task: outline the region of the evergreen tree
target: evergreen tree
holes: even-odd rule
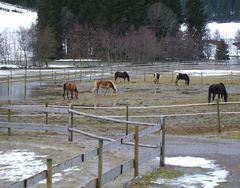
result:
[[[163,3],[174,12],[174,14],[176,14],[179,24],[180,23],[182,22],[182,17],[183,19],[182,14],[182,10],[181,1],[179,0],[161,0],[162,1],[159,1]]]
[[[215,59],[222,60],[228,60],[229,58],[229,54],[228,45],[224,42],[226,41],[222,40],[221,41],[217,43],[217,45]]]
[[[191,39],[192,37],[195,42],[195,55],[194,53],[195,58],[203,58],[203,44],[204,46],[202,39],[205,34],[206,30],[205,29],[207,18],[205,13],[204,6],[203,2],[200,0],[188,0],[186,3],[185,21],[187,25],[188,29],[188,34]]]

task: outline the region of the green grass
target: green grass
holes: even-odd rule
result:
[[[236,131],[228,131],[224,132],[219,135],[217,135],[221,138],[227,139],[231,139],[240,140],[240,131],[238,130]]]
[[[168,167],[164,167],[162,168],[156,169],[156,170],[146,175],[139,178],[140,179],[133,180],[132,184],[129,186],[127,187],[130,188],[146,188],[154,181],[159,178],[170,179],[176,178],[183,175],[183,172],[180,171],[173,168]]]

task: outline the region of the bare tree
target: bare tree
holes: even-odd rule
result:
[[[11,49],[12,51],[11,44],[11,36],[9,36],[13,33],[8,30],[10,29],[4,29],[1,34],[0,37],[0,55],[2,60],[4,64],[9,64],[11,60]]]
[[[35,49],[36,57],[39,62],[39,65],[42,65],[43,62],[47,68],[48,66],[48,61],[55,56],[56,52],[56,47],[55,49],[56,44],[56,40],[54,36],[54,34],[49,26],[46,26],[46,27],[39,31],[38,32],[38,37],[35,44],[34,43]]]
[[[156,52],[157,46],[157,39],[154,32],[146,27],[141,27],[137,32],[132,26],[129,31],[126,33],[125,40],[125,52],[128,57],[128,58],[132,59],[133,62],[138,63],[145,63],[157,56],[157,50]]]
[[[238,57],[238,52],[240,49],[240,30],[239,28],[237,32],[236,32],[234,41],[236,42],[232,43],[237,47],[237,55]]]
[[[17,30],[18,41],[21,52],[22,54],[23,52],[23,59],[25,63],[25,66],[27,69],[28,65],[28,60],[31,53],[32,55],[31,40],[30,29],[25,29],[27,28],[20,27],[18,31]]]
[[[211,37],[210,30],[206,30],[205,34],[203,38],[204,44],[203,48],[203,52],[207,59],[211,59],[210,58],[212,55],[213,49],[212,51],[213,47],[211,40]]]
[[[213,34],[212,38],[217,41],[221,41],[222,38],[220,33],[218,29],[217,29]]]

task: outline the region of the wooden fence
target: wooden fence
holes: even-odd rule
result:
[[[161,130],[161,140],[160,145],[156,146],[151,146],[143,145],[143,147],[150,147],[155,148],[152,152],[145,155],[144,154],[140,156],[138,161],[145,162],[155,157],[160,155],[161,160],[159,165],[164,166],[165,146],[165,131],[165,117],[182,116],[207,115],[217,115],[218,120],[220,120],[219,115],[224,114],[239,114],[240,112],[218,112],[220,111],[204,113],[180,114],[158,115],[159,119],[161,117],[160,123],[146,123],[134,121],[128,121],[128,112],[126,115],[126,120],[115,119],[111,117],[98,116],[79,111],[78,110],[82,108],[110,108],[108,107],[83,107],[75,105],[71,105],[68,107],[64,106],[44,105],[46,106],[40,105],[36,106],[28,105],[7,105],[5,106],[1,106],[0,109],[7,109],[8,111],[12,110],[37,112],[42,113],[61,113],[69,115],[69,121],[67,126],[59,125],[37,124],[32,123],[28,124],[24,123],[4,122],[0,122],[0,127],[4,127],[10,129],[40,130],[46,130],[59,132],[63,132],[68,134],[68,138],[71,142],[73,139],[73,133],[81,134],[100,140],[111,141],[108,143],[103,145],[102,150],[103,152],[120,146],[123,144],[127,144],[132,141],[137,133],[132,133],[128,134],[126,131],[126,135],[116,140],[98,136],[78,130],[73,127],[73,115],[78,116],[92,118],[106,121],[122,123],[129,125],[131,124],[139,126],[147,126],[147,128],[139,132],[139,137],[153,133],[157,131]],[[109,171],[104,173],[99,177],[90,181],[85,187],[94,187],[99,186],[98,181],[101,177],[101,184],[103,184],[113,180],[118,176],[132,168],[138,165],[133,163],[136,162],[136,158],[128,161],[114,168]],[[60,172],[65,169],[80,165],[85,162],[91,160],[99,155],[99,147],[86,153],[83,153],[60,164],[54,165],[52,168],[52,174]],[[33,185],[47,177],[47,170],[42,171],[37,174],[22,181],[14,183],[12,186],[17,188],[22,187],[27,187]],[[146,107],[112,107],[117,109],[122,108],[122,109],[126,108],[126,113],[129,109],[150,108],[165,108],[178,107],[191,106],[212,105],[216,105],[239,104],[240,102],[236,102],[222,103],[217,102],[216,104],[210,104],[206,103],[198,104],[174,105],[169,105]],[[220,121],[218,121],[218,128],[218,132],[222,132],[221,131]],[[141,146],[140,143],[136,145]]]
[[[36,106],[36,108],[31,108],[31,106],[25,106],[25,108],[14,106],[0,107],[3,108],[28,111],[46,112],[57,112],[66,113],[68,110],[69,116],[69,123],[68,127],[66,126],[39,124],[14,123],[12,122],[0,122],[0,127],[11,129],[37,130],[46,130],[58,132],[62,132],[69,133],[69,140],[72,141],[73,139],[73,132],[83,134],[97,139],[110,141],[112,141],[102,146],[102,151],[106,151],[118,147],[123,144],[129,144],[132,140],[136,139],[136,133],[141,137],[161,130],[161,123],[154,124],[137,122],[125,121],[123,122],[126,123],[131,124],[139,126],[148,126],[150,127],[145,129],[138,132],[132,133],[115,140],[100,137],[86,133],[80,130],[74,129],[72,125],[72,120],[73,114],[80,115],[88,117],[95,118],[107,121],[122,122],[121,120],[116,119],[99,117],[94,115],[88,114],[74,110],[72,110],[72,105],[70,105],[70,108],[66,110],[65,108],[57,109],[46,107]],[[24,187],[28,187],[35,184],[40,181],[46,178],[48,179],[48,184],[52,182],[47,175],[54,174],[60,172],[65,169],[70,168],[74,166],[80,165],[85,162],[91,160],[95,157],[99,156],[99,147],[86,153],[83,153],[60,164],[55,165],[51,168],[48,167],[48,169],[41,172],[24,180],[15,183],[10,187],[17,188]],[[138,152],[135,152],[134,158],[126,163],[122,164],[114,169],[114,173],[111,171],[104,174],[98,177],[98,183],[100,178],[103,180],[101,184],[97,183],[98,187],[105,183],[109,182],[126,171],[134,167],[135,169],[135,176],[139,175],[138,174],[138,161]],[[141,162],[144,162],[157,156],[162,156],[161,160],[163,160],[164,154],[161,155],[159,151],[164,151],[156,149],[156,150],[152,155],[148,154],[146,158],[141,158]],[[156,148],[160,146],[154,146],[142,145],[135,142],[135,151],[138,146]],[[90,188],[92,184],[97,181],[93,179],[92,183],[85,185]],[[115,169],[121,168],[120,173]],[[161,162],[162,166],[164,165],[163,161],[162,164]],[[164,136],[164,133],[160,134]],[[165,147],[162,144],[161,147]]]

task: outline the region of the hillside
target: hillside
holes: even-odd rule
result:
[[[31,24],[36,22],[37,17],[37,13],[33,11],[28,10],[23,8],[17,7],[17,6],[6,3],[0,2],[0,30],[6,29],[8,28],[12,30],[13,29],[17,30],[20,26],[25,28],[29,28]]]

